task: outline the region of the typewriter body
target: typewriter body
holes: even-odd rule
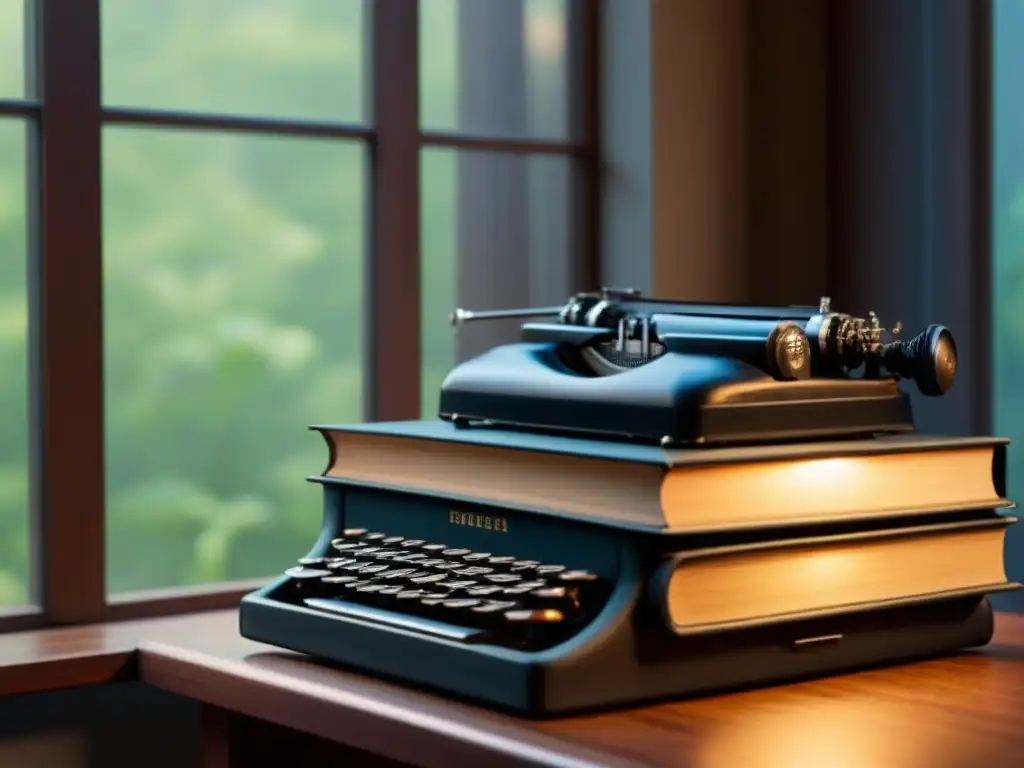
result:
[[[874,663],[883,651],[888,659],[923,657],[949,645],[964,647],[988,641],[993,615],[986,597],[966,595],[937,604],[905,604],[881,614],[814,617],[779,625],[753,624],[725,634],[672,633],[649,599],[657,563],[694,542],[669,533],[529,513],[523,509],[350,482],[325,475],[308,478],[324,487],[322,533],[310,552],[277,580],[242,600],[241,632],[250,638],[525,715],[544,716],[802,677]],[[895,433],[913,429],[911,405],[898,380],[913,380],[925,394],[940,395],[951,387],[956,369],[956,349],[949,330],[933,325],[912,340],[885,339],[876,319],[832,313],[826,300],[813,307],[752,307],[647,301],[632,292],[605,291],[573,297],[564,308],[485,313],[456,312],[454,323],[497,317],[553,315],[552,323],[526,322],[521,342],[487,352],[454,368],[440,392],[441,428],[481,430],[495,441],[513,431],[662,446],[677,443],[708,450],[723,442],[757,443]]]

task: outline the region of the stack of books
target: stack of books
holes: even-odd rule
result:
[[[330,446],[330,461],[318,481],[382,489],[381,504],[396,493],[447,504],[458,517],[460,505],[485,505],[539,521],[569,519],[591,526],[618,528],[622,536],[655,536],[661,553],[646,585],[647,601],[677,635],[712,634],[839,614],[854,614],[1015,589],[1004,566],[1004,538],[1015,518],[1004,513],[1014,505],[1005,497],[1005,439],[896,436],[833,442],[800,442],[741,447],[669,449],[656,446],[491,429],[458,429],[442,421],[417,421],[318,428]],[[486,529],[492,519],[454,521]]]

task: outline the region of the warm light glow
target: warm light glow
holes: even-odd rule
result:
[[[546,609],[542,612],[543,620],[548,621],[560,621],[563,619],[563,615],[560,611],[552,609]]]
[[[857,575],[858,565],[863,565],[863,559],[857,556],[858,552],[847,549],[838,549],[833,551],[821,550],[799,551],[791,561],[802,571],[800,580],[826,585],[841,584]]]
[[[564,53],[566,35],[564,21],[562,15],[557,8],[530,8],[525,20],[525,44],[531,55],[544,58],[555,59],[562,57]]]
[[[667,597],[668,616],[676,628],[746,620],[941,593],[952,590],[1001,584],[1007,580],[1002,555],[1007,525],[995,520],[990,526],[907,536],[886,537],[805,545],[798,548],[782,547],[742,551],[681,560],[670,581]]]
[[[780,487],[802,488],[807,491],[817,488],[827,488],[834,491],[840,490],[843,484],[856,481],[861,473],[857,470],[863,465],[857,461],[841,457],[814,460],[789,464],[783,464],[778,467]]]
[[[993,482],[993,450],[991,446],[953,450],[905,451],[868,455],[820,455],[813,458],[747,463],[740,462],[690,467],[681,465],[668,473],[661,489],[660,502],[671,527],[710,527],[723,524],[748,525],[768,520],[792,522],[836,516],[863,516],[897,511],[916,512],[954,507],[983,509],[1004,504]]]
[[[703,742],[697,764],[704,768],[723,768],[742,765],[748,768],[766,768],[771,765],[789,768],[872,768],[895,764],[894,759],[908,756],[898,741],[899,735],[883,714],[857,703],[822,698],[808,706],[789,708],[765,706],[743,718],[730,718],[718,725]],[[900,761],[899,765],[924,766],[913,758],[908,764]]]

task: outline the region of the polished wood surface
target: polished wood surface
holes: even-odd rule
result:
[[[186,617],[169,617],[160,619],[130,621],[6,633],[0,633],[0,695],[30,693],[134,678],[138,645],[143,638],[156,637],[168,642],[190,634],[196,630],[196,618]],[[216,613],[193,615],[202,623],[209,621]],[[221,612],[223,626],[228,613],[236,615],[233,611]]]
[[[620,765],[693,766],[701,768],[836,766],[844,768],[939,768],[1024,765],[1024,747],[1018,750],[1017,741],[1024,738],[1024,616],[998,615],[996,639],[987,649],[943,659],[743,693],[548,722],[523,721],[344,671],[327,669],[300,656],[266,649],[234,635],[234,614],[211,614],[184,643],[142,643],[139,676],[156,686],[252,716],[321,736],[416,765]]]
[[[134,678],[238,715],[306,733],[386,758],[414,765],[692,766],[698,768],[837,766],[844,768],[946,768],[1024,765],[1024,748],[1016,745],[1024,733],[1024,617],[999,613],[995,641],[983,650],[947,658],[804,683],[610,713],[539,722],[521,720],[350,672],[332,669],[239,637],[236,611],[221,611],[184,617],[0,635],[0,694]]]

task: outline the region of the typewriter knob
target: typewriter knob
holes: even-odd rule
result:
[[[768,364],[772,374],[777,378],[783,380],[796,380],[809,378],[811,373],[811,348],[810,343],[803,329],[795,323],[781,322],[773,328],[766,342]]]
[[[940,325],[930,325],[921,334],[907,341],[897,341],[886,346],[882,355],[885,366],[891,371],[905,378],[913,379],[922,393],[927,396],[940,396],[951,388],[955,379],[957,368],[957,353],[955,341],[949,329]]]

